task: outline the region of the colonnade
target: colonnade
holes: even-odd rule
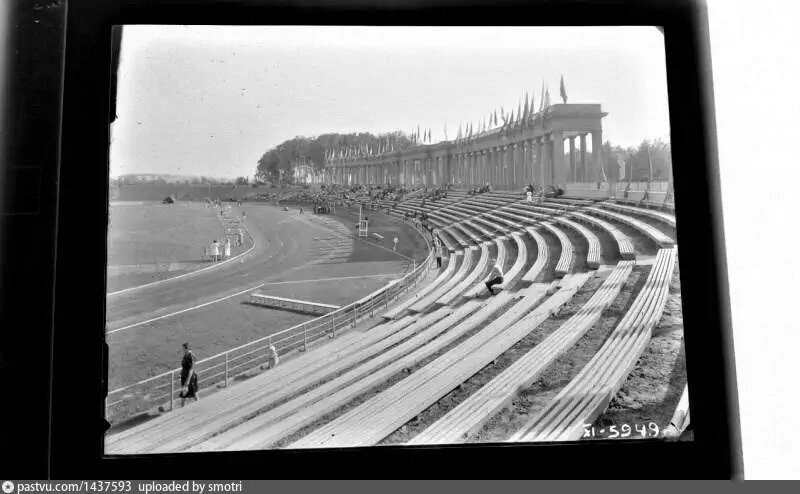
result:
[[[510,135],[495,129],[466,142],[451,141],[409,148],[403,151],[348,161],[333,161],[327,167],[326,182],[346,185],[365,184],[373,185],[386,184],[410,187],[423,186],[437,186],[448,182],[463,189],[488,183],[496,190],[519,190],[529,183],[536,183],[546,187],[553,185],[564,187],[568,182],[593,182],[602,180],[602,132],[600,122],[605,113],[600,111],[600,105],[554,105],[560,107],[547,115],[551,122],[542,122],[541,127],[529,128]],[[591,137],[592,153],[587,149],[587,137]],[[568,154],[563,150],[568,144]]]

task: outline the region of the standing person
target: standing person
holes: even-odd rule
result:
[[[212,262],[216,262],[219,260],[220,252],[220,246],[216,239],[214,239],[211,244],[211,251],[210,253],[212,258]]]
[[[242,213],[242,220],[243,222],[246,218],[246,211],[243,210]]]
[[[182,389],[179,396],[181,397],[181,408],[185,405],[185,400],[192,397],[195,401],[199,401],[198,390],[198,378],[194,366],[196,359],[195,355],[191,351],[188,342],[182,344],[184,353],[181,363],[181,385]]]
[[[526,200],[529,205],[532,205],[533,201],[533,194],[532,189],[528,189],[526,193]]]
[[[396,234],[393,239],[393,251],[396,251],[398,242],[399,240]]]
[[[226,259],[231,257],[231,243],[230,238],[226,238],[225,240],[224,247],[224,256]]]
[[[277,366],[279,362],[279,356],[276,348],[274,345],[270,345],[269,348],[268,365],[268,369],[271,369]]]
[[[302,206],[299,210],[299,214],[301,215],[303,214],[303,210]]]
[[[243,244],[244,236],[243,238],[243,233],[241,228],[238,228],[237,231],[237,243],[240,248]]]
[[[441,242],[439,242],[438,239],[434,240],[436,259],[437,265],[437,269],[441,269],[442,265],[442,247]]]
[[[495,263],[491,273],[485,284],[490,295],[494,296],[495,294],[492,288],[495,285],[502,284],[504,280],[503,279],[503,274],[502,269],[499,263]]]

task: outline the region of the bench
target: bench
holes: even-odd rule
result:
[[[535,261],[523,277],[522,280],[532,282],[539,277],[545,266],[548,260],[549,252],[546,242],[539,232],[532,227],[527,227],[526,230],[536,243],[537,247],[537,257]]]
[[[645,284],[626,313],[594,356],[568,384],[538,413],[510,438],[509,442],[528,441],[563,441],[580,439],[584,431],[584,424],[593,423],[606,408],[626,379],[649,342],[653,328],[661,317],[668,296],[677,252],[672,248],[660,249]]]
[[[557,237],[561,246],[561,252],[558,263],[555,268],[555,277],[561,277],[570,272],[574,261],[574,250],[571,242],[564,232],[549,222],[542,222],[541,225]]]
[[[619,204],[612,202],[602,202],[597,204],[598,207],[619,211],[625,213],[638,215],[658,220],[672,227],[676,227],[676,220],[674,215],[651,209],[641,208]]]
[[[664,233],[660,230],[647,223],[627,215],[595,207],[588,207],[583,209],[592,214],[605,217],[632,227],[639,231],[652,240],[661,248],[674,246],[675,242],[674,239]]]
[[[272,308],[289,310],[317,315],[324,315],[340,308],[339,306],[295,299],[272,296],[256,292],[249,293],[249,304],[256,305]]]
[[[551,285],[535,285],[526,290],[526,295],[506,310],[482,330],[400,382],[289,446],[289,448],[325,448],[372,445],[378,442],[429,407],[490,363],[533,330],[573,296],[589,277],[587,273],[565,276],[555,293],[538,305],[551,290]]]
[[[478,248],[473,246],[463,250],[463,259],[460,267],[457,273],[451,277],[443,284],[435,289],[426,296],[409,307],[412,312],[422,312],[433,305],[443,295],[449,291],[463,279],[471,269],[473,264],[473,255]]]
[[[413,366],[458,338],[469,330],[469,326],[460,323],[482,306],[480,302],[471,301],[457,308],[444,317],[432,323],[407,340],[372,359],[291,400],[254,417],[244,423],[189,447],[186,451],[197,452],[232,449],[237,450],[266,448],[288,435],[334,411],[353,399],[405,369]]]
[[[568,320],[536,346],[462,402],[412,439],[408,444],[413,445],[454,443],[463,442],[471,435],[478,432],[494,415],[511,404],[521,390],[531,386],[556,359],[570,348],[597,322],[603,311],[614,301],[631,272],[635,261],[621,261],[615,267],[594,295]]]
[[[481,255],[475,267],[457,284],[449,291],[443,294],[436,302],[438,304],[449,304],[458,298],[468,290],[473,285],[477,282],[487,269],[491,257],[489,247],[492,242],[483,242],[481,245]],[[505,247],[499,239],[498,242],[498,250],[502,249],[502,255],[505,256]]]

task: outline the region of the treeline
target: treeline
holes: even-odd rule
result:
[[[326,160],[326,153],[347,148],[369,148],[378,149],[383,144],[390,141],[396,150],[406,149],[412,143],[407,135],[400,131],[391,133],[376,135],[368,132],[347,134],[331,133],[309,138],[301,136],[288,140],[265,152],[258,161],[256,176],[258,180],[269,181],[278,181],[282,175],[288,176],[293,163],[306,162],[319,169],[323,168]]]
[[[659,139],[654,140],[643,140],[638,146],[623,148],[606,141],[603,146],[603,159],[605,166],[605,172],[608,180],[641,182],[650,180],[655,181],[668,181],[672,171],[671,145]]]

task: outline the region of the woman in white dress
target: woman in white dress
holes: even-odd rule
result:
[[[216,239],[212,241],[211,248],[211,252],[210,253],[212,258],[212,262],[216,262],[219,260],[220,252],[220,246]]]

